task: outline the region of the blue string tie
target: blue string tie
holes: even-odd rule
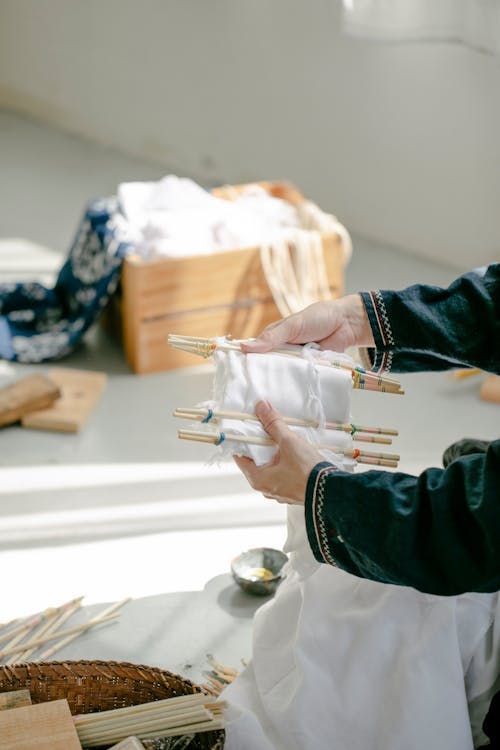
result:
[[[206,417],[202,420],[202,423],[208,423],[213,418],[214,414],[212,409],[210,408],[208,408],[208,412]]]
[[[215,446],[218,446],[222,444],[222,443],[225,439],[225,433],[223,432],[221,432],[219,437],[215,444]]]

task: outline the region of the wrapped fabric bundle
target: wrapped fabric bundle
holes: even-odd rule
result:
[[[352,389],[352,379],[349,372],[321,365],[319,361],[342,357],[350,365],[355,366],[350,358],[331,352],[323,351],[313,345],[304,347],[286,347],[291,353],[244,354],[239,351],[216,350],[213,358],[216,368],[214,383],[214,399],[203,404],[209,409],[253,415],[256,401],[267,400],[284,415],[301,420],[318,422],[318,427],[306,426],[292,426],[293,430],[312,443],[332,447],[332,451],[322,450],[324,456],[332,460],[336,449],[346,450],[352,447],[352,438],[348,433],[324,429],[325,422],[347,423],[350,417],[350,396]],[[259,465],[268,462],[276,451],[276,446],[265,446],[226,442],[223,451],[250,457]],[[221,431],[264,438],[268,437],[259,422],[253,421],[222,418],[217,422]],[[347,458],[342,462],[347,467],[353,465],[353,461]]]

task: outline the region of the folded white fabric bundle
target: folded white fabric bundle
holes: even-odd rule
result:
[[[352,367],[353,361],[344,355],[322,351],[313,345],[303,347],[285,346],[291,353],[244,354],[239,351],[229,351],[217,350],[213,356],[216,368],[213,400],[202,405],[209,408],[242,413],[254,413],[256,401],[267,400],[285,416],[318,422],[319,427],[305,427],[295,426],[291,428],[312,443],[324,446],[331,446],[331,451],[321,450],[324,456],[331,459],[336,450],[352,448],[352,438],[348,433],[324,429],[325,422],[348,422],[350,397],[352,382],[350,372],[321,365],[320,360],[344,358]],[[276,446],[264,446],[226,441],[222,444],[224,452],[251,457],[258,466],[268,462],[276,451]],[[268,438],[259,422],[233,419],[218,419],[219,431]],[[346,465],[354,464],[351,459],[345,459]]]

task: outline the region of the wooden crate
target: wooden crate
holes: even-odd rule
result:
[[[238,339],[257,335],[265,326],[281,317],[274,303],[261,266],[259,247],[245,249],[176,259],[162,258],[145,261],[137,255],[127,256],[123,266],[121,312],[123,341],[128,362],[135,373],[146,373],[193,365],[199,362],[193,355],[172,349],[167,344],[168,333],[205,336],[209,337],[229,334]],[[323,234],[322,238],[325,263],[332,297],[339,297],[343,291],[344,262],[341,242],[338,234]],[[274,195],[297,203],[304,199],[296,189],[285,183],[260,183]],[[228,199],[243,186],[215,189],[215,195]]]

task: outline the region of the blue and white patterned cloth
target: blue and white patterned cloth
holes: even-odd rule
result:
[[[71,352],[91,325],[96,322],[118,284],[123,260],[126,254],[134,248],[128,243],[116,239],[111,220],[117,209],[116,198],[94,200],[88,205],[78,229],[67,259],[61,269],[54,288],[47,288],[38,283],[0,283],[0,359],[31,363],[61,358]]]

